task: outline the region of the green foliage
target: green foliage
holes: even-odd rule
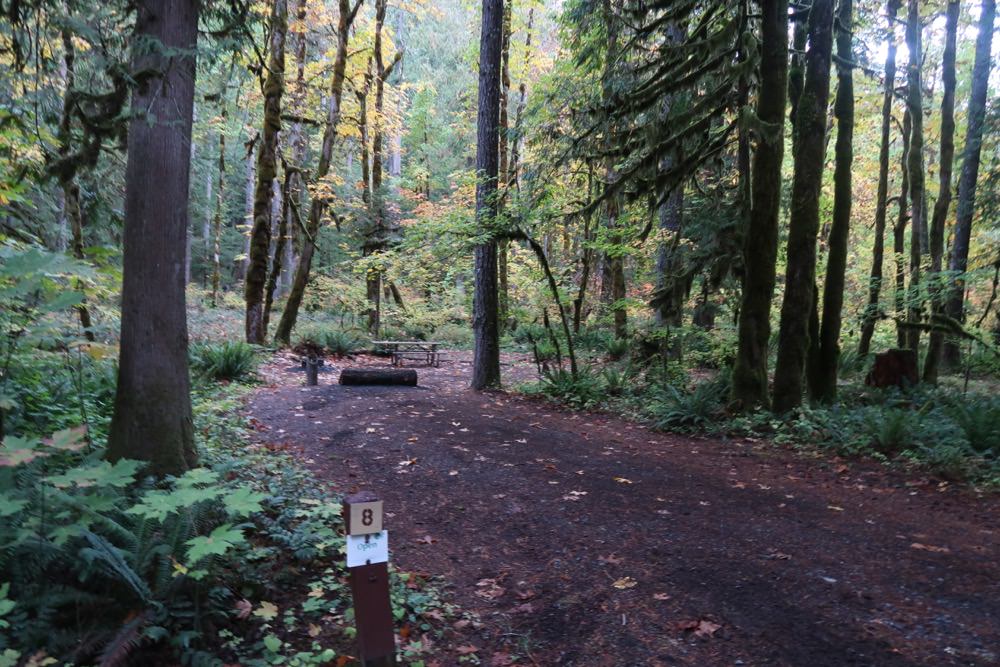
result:
[[[301,327],[295,340],[295,348],[312,349],[335,356],[346,356],[354,353],[363,347],[364,343],[356,336],[351,333],[328,325],[311,324]]]
[[[1000,399],[976,396],[965,399],[956,399],[947,402],[944,411],[961,431],[969,447],[981,455],[1000,458]]]
[[[628,339],[609,337],[604,344],[605,351],[610,359],[614,360],[618,360],[622,358],[628,353],[630,345]]]
[[[540,385],[540,392],[551,399],[561,402],[578,409],[582,409],[592,407],[600,402],[604,393],[604,384],[602,380],[602,376],[585,366],[579,369],[575,377],[568,369],[557,368],[544,371]]]
[[[189,353],[192,369],[201,376],[208,379],[218,381],[239,381],[251,378],[257,366],[257,353],[254,347],[242,341],[226,341],[219,343],[197,343],[191,346]]]
[[[730,389],[730,382],[727,375],[721,374],[714,379],[697,384],[692,388],[662,385],[647,409],[656,428],[667,430],[686,430],[694,428],[704,428],[724,415],[726,402]]]
[[[141,463],[121,459],[113,464],[100,459],[101,452],[87,442],[82,429],[57,433],[50,439],[6,437],[0,450],[0,488],[6,501],[17,507],[16,513],[5,512],[0,521],[0,563],[10,584],[9,597],[16,605],[2,634],[3,644],[24,650],[42,647],[51,655],[76,662],[126,656],[150,637],[180,636],[210,619],[225,620],[234,593],[222,583],[224,559],[247,544],[242,532],[223,522],[227,517],[239,518],[262,509],[263,496],[222,481],[216,473],[200,468],[158,485],[140,478]],[[231,495],[239,502],[231,504],[224,499]],[[198,586],[203,578],[215,583]]]

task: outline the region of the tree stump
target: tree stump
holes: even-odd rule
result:
[[[417,371],[412,369],[369,369],[347,368],[341,371],[339,381],[340,385],[394,385],[417,386]]]
[[[866,385],[881,388],[893,387],[904,388],[914,386],[919,382],[917,353],[913,350],[907,349],[890,349],[885,352],[877,354],[872,368],[868,374],[865,381]]]

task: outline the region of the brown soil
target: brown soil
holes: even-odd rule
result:
[[[454,353],[441,369],[419,369],[420,387],[343,387],[333,384],[341,362],[334,362],[317,387],[305,388],[290,358],[278,358],[266,371],[272,384],[256,394],[248,408],[263,426],[262,439],[296,445],[319,476],[346,493],[368,487],[384,497],[393,563],[399,568],[441,577],[451,601],[479,615],[480,623],[460,624],[436,644],[434,664],[453,665],[474,649],[484,665],[764,665],[821,666],[1000,665],[1000,501],[929,480],[910,481],[875,465],[807,457],[763,442],[666,436],[609,415],[576,413],[507,394],[478,394],[467,389],[468,353]],[[531,378],[534,369],[523,359],[505,358],[505,377]],[[361,358],[348,365],[387,365],[384,359]]]

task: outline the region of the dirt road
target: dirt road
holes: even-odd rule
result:
[[[257,392],[248,409],[266,427],[260,436],[298,444],[316,472],[345,492],[371,487],[385,499],[393,561],[398,567],[442,577],[454,602],[481,615],[482,627],[466,626],[437,645],[440,665],[456,664],[473,646],[485,665],[771,665],[818,666],[995,665],[1000,661],[1000,504],[929,480],[908,480],[870,465],[809,458],[760,442],[695,439],[659,434],[609,415],[575,413],[504,394],[478,394],[465,389],[468,366],[459,358],[436,370],[421,369],[418,388],[339,387],[329,373],[318,388],[302,388],[299,376]]]

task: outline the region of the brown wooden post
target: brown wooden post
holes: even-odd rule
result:
[[[387,532],[382,529],[382,502],[374,492],[362,491],[343,498],[343,514],[347,539],[349,571],[357,632],[358,659],[363,667],[396,667],[395,636],[390,598],[387,559],[377,562],[368,559],[352,567],[352,558],[357,559],[357,554],[350,553],[352,548],[359,552],[371,546],[373,555],[379,551],[374,545],[380,540],[386,541],[381,547],[387,553]]]

